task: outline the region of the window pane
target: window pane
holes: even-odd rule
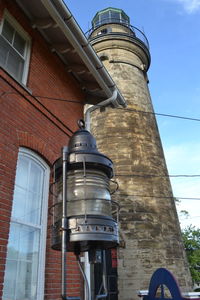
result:
[[[109,22],[109,12],[105,12],[101,15],[100,16],[102,25],[103,24]]]
[[[39,225],[41,224],[42,194],[33,193],[16,186],[15,189],[14,194],[14,198],[15,200],[13,204],[12,217],[13,219],[26,223],[30,223],[34,225]]]
[[[118,12],[111,11],[111,17],[114,22],[119,22],[120,20],[120,13]]]
[[[14,41],[13,45],[16,50],[23,56],[24,56],[25,48],[26,43],[24,39],[16,32],[15,34]]]
[[[19,236],[20,232],[19,230],[19,226],[15,226],[15,225],[11,223],[10,228],[9,238],[8,247],[7,259],[11,260],[12,258],[13,262],[15,259],[17,262],[19,255],[19,246],[20,240]]]
[[[0,65],[3,67],[5,67],[6,62],[7,58],[8,50],[9,50],[7,44],[7,43],[4,39],[4,38],[0,36]]]
[[[27,157],[19,157],[18,162],[16,176],[16,184],[21,187],[24,188],[26,188],[28,184],[29,165],[29,161]]]
[[[8,41],[12,44],[14,33],[14,28],[6,21],[8,20],[5,20],[3,25],[2,34]]]
[[[121,14],[121,22],[124,24],[128,25],[129,23],[129,21],[127,17],[123,14]]]
[[[34,257],[38,255],[39,243],[39,236],[40,230],[33,227],[23,225],[12,222],[11,224],[9,237],[8,250],[8,254],[7,258],[9,259],[16,260],[20,259],[32,261],[34,255]]]
[[[36,300],[37,298],[36,294],[37,290],[37,282],[35,281],[37,277],[32,274],[32,269],[33,264],[29,262],[26,262],[20,261],[18,265],[18,275],[17,279],[16,300],[25,300],[29,299],[32,300]]]
[[[99,15],[98,15],[94,18],[93,23],[93,25],[96,26],[100,25],[99,24]]]
[[[31,175],[30,186],[30,191],[40,194],[42,190],[42,186],[43,182],[42,181],[43,169],[38,165],[33,162],[31,164],[30,171]]]
[[[41,225],[41,212],[42,206],[43,188],[44,182],[43,178],[44,172],[43,168],[32,160],[29,160],[25,157],[21,157],[18,162],[15,190],[14,191],[14,200],[12,213],[12,217],[17,220],[23,222],[35,225]]]
[[[27,194],[26,190],[25,190],[22,188],[16,186],[15,189],[14,194],[14,198],[12,212],[12,218],[16,219],[22,222],[25,222],[26,218],[26,210]]]
[[[6,68],[17,80],[21,81],[22,79],[23,72],[24,66],[24,60],[12,49],[10,49],[9,52],[8,58],[6,66]]]
[[[13,203],[12,216],[13,219],[21,222],[30,224],[35,225],[40,225],[41,223],[41,219],[42,199],[42,194],[33,193],[16,186],[15,188],[14,195],[15,202]]]
[[[41,223],[41,205],[42,195],[40,194],[29,192],[31,193],[28,193],[26,209],[26,219],[25,217],[26,222],[29,222],[35,225],[40,225]]]
[[[17,261],[11,261],[7,260],[6,265],[6,270],[4,280],[4,285],[3,296],[2,300],[9,300],[13,299],[14,300],[15,298],[16,281],[17,275]]]
[[[6,267],[6,276],[9,276],[9,279],[5,278],[6,284],[4,288],[5,292],[5,296],[9,296],[9,299],[23,300],[28,299],[36,299],[37,283],[37,278],[39,255],[40,230],[31,227],[18,224],[14,223],[11,223],[10,233],[9,238],[8,251]],[[12,291],[7,290],[7,284],[11,282],[12,286]],[[13,292],[16,297],[17,298],[13,297]],[[10,275],[12,272],[12,276]]]

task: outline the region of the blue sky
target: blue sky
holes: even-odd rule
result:
[[[155,112],[168,114],[185,116],[195,118],[200,118],[200,32],[200,0],[141,0],[137,1],[129,0],[124,1],[120,0],[106,0],[102,1],[98,0],[66,0],[66,4],[71,11],[80,26],[84,32],[91,28],[91,21],[97,11],[110,6],[120,8],[124,10],[129,16],[132,25],[144,30],[150,44],[150,50],[152,58],[152,62],[148,74],[150,82],[149,85]],[[169,174],[200,174],[200,142],[199,138],[200,126],[200,122],[182,120],[173,118],[161,117],[157,117],[160,133],[167,162]],[[195,197],[200,198],[200,178],[171,178],[174,194],[174,196],[185,197]],[[183,227],[190,224],[200,227],[200,200],[182,200],[178,206],[178,210],[186,210],[190,213],[190,217],[186,220],[181,217],[181,223]]]

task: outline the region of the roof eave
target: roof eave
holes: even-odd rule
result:
[[[94,50],[87,39],[73,16],[68,8],[62,0],[37,0],[31,1],[16,0],[30,20],[33,16],[31,11],[32,5],[38,5],[38,12],[40,8],[45,9],[45,13],[48,13],[50,20],[53,20],[54,26],[58,26],[60,31],[59,32],[64,38],[66,43],[72,47],[71,52],[74,55],[79,59],[78,65],[67,65],[68,71],[73,73],[79,82],[82,88],[86,93],[86,102],[92,104],[96,104],[107,98],[111,97],[114,90],[118,90],[116,104],[125,107],[126,103],[123,97],[109,74]],[[47,27],[41,27],[42,22],[37,22],[32,19],[33,27],[37,27],[44,37],[49,32]],[[55,47],[55,51],[64,62],[64,53]],[[54,42],[46,38],[50,44]],[[50,33],[50,39],[53,37]]]

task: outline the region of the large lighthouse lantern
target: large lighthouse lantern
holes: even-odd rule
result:
[[[119,243],[118,226],[118,206],[116,210],[116,203],[111,200],[110,187],[110,180],[113,176],[113,163],[109,158],[98,151],[95,139],[90,132],[85,129],[83,120],[80,123],[80,129],[75,132],[69,141],[68,147],[63,147],[62,157],[55,161],[53,168],[54,172],[54,183],[53,194],[54,202],[52,208],[53,221],[52,228],[52,249],[62,251],[62,299],[71,300],[66,294],[66,252],[72,252],[76,255],[81,272],[85,281],[86,293],[85,299],[91,300],[91,294],[87,277],[84,272],[80,262],[80,254],[83,252],[88,252],[89,263],[94,266],[97,262],[103,264],[102,284],[103,294],[98,294],[98,299],[107,295],[106,263],[105,262],[105,250],[116,247]],[[93,294],[92,299],[96,297]]]
[[[54,164],[54,178],[55,184],[54,191],[54,223],[52,229],[52,249],[61,250],[62,238],[63,201],[66,208],[68,239],[66,246],[66,250],[78,253],[95,249],[105,249],[112,248],[118,245],[118,225],[112,214],[112,205],[109,182],[113,175],[113,164],[111,160],[97,150],[96,142],[91,133],[83,128],[81,128],[74,133],[69,142],[68,151],[66,159],[67,167],[66,175],[63,175],[63,162],[62,158],[58,159]],[[66,185],[66,199],[63,198],[63,185]]]

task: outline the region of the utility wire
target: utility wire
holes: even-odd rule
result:
[[[183,119],[185,120],[196,121],[200,122],[200,118],[195,118],[184,116],[176,115],[161,113],[154,112],[148,111],[136,110],[138,109],[124,108],[119,107],[114,109],[120,109],[126,111],[130,111],[137,112],[143,114],[147,114],[167,117],[174,118]],[[44,98],[50,100],[56,101],[60,101],[79,104],[85,105],[84,100],[82,101],[74,100],[70,99],[58,98],[45,96],[39,95],[30,95],[33,97],[40,98]],[[7,94],[9,94],[9,92],[5,92],[0,95],[0,97],[1,97]],[[98,105],[99,104],[95,105],[98,106]],[[101,107],[100,104],[99,107]],[[13,91],[12,93],[14,94]]]
[[[177,118],[187,120],[196,121],[200,122],[200,118],[195,118],[182,116],[169,114],[159,113],[147,111],[137,110],[138,109],[123,108],[119,107],[121,108],[116,108],[119,109],[127,111],[131,111],[140,113],[144,114],[148,114],[162,116],[166,117]],[[56,101],[61,101],[75,103],[83,104],[84,106],[84,101],[80,102],[82,101],[71,100],[69,99],[55,98],[49,97],[37,95],[33,95],[34,97],[43,98]],[[102,106],[100,105],[98,106],[100,107]],[[96,105],[97,107],[98,105],[98,104]]]
[[[114,195],[118,196],[116,195],[128,197],[132,197],[149,198],[156,198],[160,199],[161,198],[168,199],[172,199],[189,200],[195,200],[199,201],[200,199],[200,198],[196,197],[184,197],[172,196],[156,195],[158,194],[154,195],[150,195],[134,194],[128,194],[118,193],[118,192]]]
[[[37,95],[33,95],[34,97],[48,99],[46,100],[60,101],[72,103],[76,103],[84,105],[84,100],[82,101],[68,99],[60,98],[50,97]]]
[[[31,94],[30,96],[34,98],[44,98],[48,100],[60,101],[72,103],[76,103],[84,105],[84,101],[80,102],[82,101],[68,99],[58,98],[43,96],[35,95]],[[5,96],[9,94],[14,94],[18,95],[18,93],[16,92],[9,91],[5,92],[2,92],[0,95],[0,97]]]
[[[183,116],[168,114],[152,112],[148,111],[144,111],[135,109],[127,108],[122,108],[120,107],[116,109],[119,109],[127,111],[131,111],[140,113],[144,114],[148,114],[162,116],[174,118],[185,119],[185,120],[198,121],[200,122],[200,119],[198,118],[187,117]],[[82,101],[73,100],[58,98],[49,97],[37,95],[34,95],[34,97],[44,98],[47,99],[57,101],[62,101],[74,103],[79,103],[84,105],[84,101],[80,102]],[[98,105],[99,104],[95,105],[98,106]],[[101,107],[100,104],[99,107]]]
[[[177,118],[187,120],[196,121],[200,122],[200,118],[195,118],[182,116],[169,114],[159,113],[147,111],[137,110],[138,109],[124,108],[116,108],[119,109],[123,109],[123,110],[136,112],[144,114],[148,114],[162,116],[166,117]]]
[[[39,104],[54,118],[66,129],[70,132],[69,133],[64,130],[57,124],[51,119],[51,122],[56,126],[63,132],[70,137],[74,133],[73,130],[66,125],[52,112],[42,103],[34,96],[33,95],[29,95],[29,97],[31,97],[36,100],[38,104]],[[5,96],[10,94],[14,94],[18,96],[20,95],[32,105],[42,113],[45,117],[49,119],[48,115],[45,114],[42,110],[38,109],[38,107],[31,101],[30,100],[27,96],[20,92],[19,91],[15,92],[7,91],[9,92],[3,92],[0,97]],[[16,90],[16,88],[12,86],[12,88]]]
[[[136,177],[149,178],[153,177],[164,178],[168,177],[177,178],[182,177],[191,178],[200,177],[200,174],[186,174],[170,175],[165,175],[149,174],[115,174],[116,177]]]
[[[137,174],[115,174],[116,177],[124,176],[125,177],[200,177],[200,175],[190,174],[192,175],[181,174],[183,175],[166,175],[146,174],[141,175]],[[200,119],[196,118],[187,117],[175,115],[158,113],[133,109],[125,108],[117,108],[120,109],[126,110],[128,111],[132,111],[145,114],[157,115],[162,116],[176,118],[194,121],[200,121]],[[169,199],[171,198],[175,198],[183,200],[200,200],[200,198],[193,198],[183,197],[173,196],[175,197],[169,196],[165,196],[159,195],[161,196],[155,195],[133,195],[121,194],[117,194],[119,195],[148,198],[148,197],[153,198],[165,198]],[[77,103],[84,104],[84,103],[79,101],[67,99],[49,97],[37,95],[31,95],[32,97],[45,98],[50,100],[59,101],[63,101],[73,103]],[[1,92],[0,97],[4,96],[8,94],[19,94],[16,92]]]

